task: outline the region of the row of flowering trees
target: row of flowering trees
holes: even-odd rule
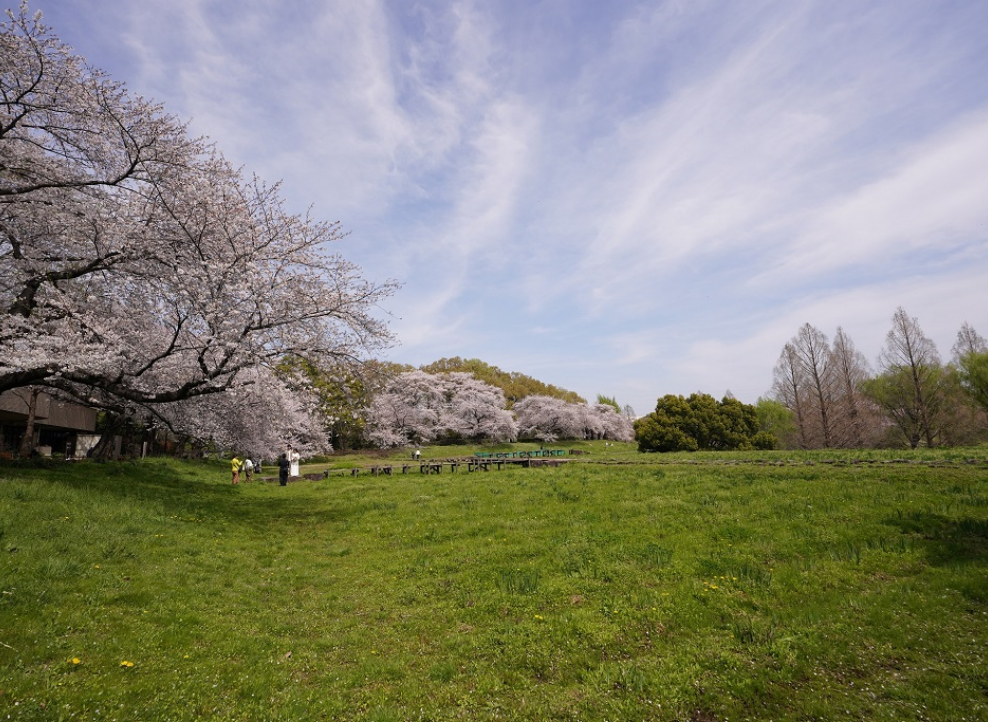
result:
[[[269,457],[288,442],[314,452],[327,446],[323,425],[311,422],[312,397],[302,377],[281,370],[286,358],[316,358],[347,363],[390,341],[387,329],[371,314],[394,285],[367,283],[356,267],[328,248],[343,235],[338,225],[288,213],[277,189],[240,173],[207,141],[189,136],[185,125],[158,106],[132,94],[72,53],[24,4],[0,26],[0,392],[41,389],[103,410],[110,438],[115,424],[151,421],[178,434],[244,448]]]
[[[634,437],[631,421],[608,404],[579,404],[552,397],[536,395],[524,397],[508,411],[503,390],[486,383],[465,372],[428,373],[419,369],[396,374],[373,398],[366,412],[366,434],[369,441],[378,446],[391,447],[457,439],[496,442],[513,441],[520,438],[551,442],[563,439],[606,439],[630,442]]]

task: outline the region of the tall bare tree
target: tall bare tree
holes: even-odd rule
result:
[[[958,384],[966,396],[973,404],[971,411],[973,423],[976,428],[976,437],[983,438],[988,428],[988,341],[977,333],[966,321],[958,333],[956,342],[953,348],[953,365],[957,375]]]
[[[807,322],[800,329],[793,341],[798,355],[802,362],[810,385],[810,396],[813,408],[813,415],[818,422],[819,435],[823,448],[833,447],[832,429],[835,379],[831,358],[829,342],[827,336]]]
[[[862,387],[870,375],[866,358],[855,346],[842,327],[838,327],[832,346],[830,366],[833,370],[836,382],[834,424],[835,445],[843,447],[858,448],[868,445],[868,412],[870,404],[863,395]]]
[[[806,421],[808,386],[803,367],[793,342],[789,342],[785,345],[773,370],[773,395],[775,399],[784,405],[792,412],[796,427],[798,443],[801,448],[810,448],[810,440]]]
[[[969,323],[965,321],[958,333],[956,341],[952,349],[952,357],[954,362],[957,363],[965,356],[970,353],[983,353],[988,352],[988,341],[977,332]]]
[[[799,430],[800,445],[806,448],[826,448],[834,445],[833,425],[836,402],[837,381],[828,339],[823,333],[806,322],[785,347],[776,366],[774,387],[776,398],[793,411]]]
[[[881,374],[870,387],[874,399],[893,419],[913,447],[924,441],[929,448],[937,445],[941,433],[943,405],[946,394],[946,374],[934,342],[924,335],[917,319],[910,317],[901,306],[894,313],[892,327],[886,337],[886,343],[879,357]]]

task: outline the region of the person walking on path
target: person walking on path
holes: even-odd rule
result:
[[[281,486],[286,486],[288,481],[290,468],[290,462],[285,453],[284,453],[278,458],[279,478],[279,482]]]
[[[240,472],[242,464],[241,460],[235,455],[231,462],[232,480],[233,485],[239,484]]]

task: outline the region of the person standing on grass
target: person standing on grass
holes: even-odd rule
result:
[[[288,457],[290,465],[290,476],[296,477],[300,475],[300,469],[299,465],[300,459],[300,453],[293,447],[289,445]]]
[[[251,483],[254,470],[254,463],[248,456],[243,462],[243,467],[245,475],[245,481],[248,483]]]
[[[291,463],[284,452],[278,459],[279,477],[279,482],[281,486],[286,486],[288,481]]]
[[[239,484],[240,472],[242,464],[241,460],[235,455],[231,462],[232,480],[233,485]]]

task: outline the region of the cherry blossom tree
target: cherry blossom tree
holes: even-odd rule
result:
[[[506,402],[504,390],[475,378],[472,374],[461,372],[447,374],[449,407],[448,405],[447,428],[450,433],[464,438],[500,442],[514,441],[517,436],[517,425],[511,412],[505,409]]]
[[[592,407],[592,412],[599,422],[601,433],[600,438],[616,441],[629,442],[634,440],[634,432],[633,421],[626,415],[615,410],[613,406],[606,404],[596,404]]]
[[[419,369],[398,374],[371,402],[367,416],[368,438],[378,446],[393,447],[414,443],[427,443],[444,437],[494,441],[508,441],[516,438],[516,427],[511,413],[506,410],[503,390],[476,379],[472,374],[461,372],[431,374]]]
[[[189,137],[183,124],[75,57],[25,5],[0,26],[0,346],[0,391],[36,384],[100,404],[112,402],[151,406],[237,389],[240,375],[294,355],[351,361],[391,340],[386,326],[372,314],[378,303],[394,291],[393,283],[375,284],[362,279],[359,269],[327,248],[344,235],[339,226],[286,212],[278,187],[243,177],[207,142]]]
[[[591,406],[584,403],[570,403],[554,397],[535,395],[524,398],[513,406],[513,410],[517,420],[519,437],[552,442],[563,439],[607,439],[619,441],[630,441],[634,439],[634,428],[631,419],[620,413],[610,403],[598,403]]]
[[[379,392],[374,396],[367,413],[367,436],[372,443],[385,448],[402,446],[412,443],[426,443],[435,437],[443,402],[443,390],[439,382],[439,376],[416,370],[399,374]]]
[[[180,436],[190,437],[223,449],[273,461],[290,445],[304,457],[328,452],[332,449],[326,428],[320,421],[317,396],[306,387],[287,383],[282,375],[275,374],[265,367],[256,367],[240,373],[235,384],[223,393],[195,396],[182,401],[150,407],[147,421]]]
[[[604,438],[604,429],[603,420],[596,410],[596,406],[592,407],[586,404],[578,404],[576,410],[581,420],[582,428],[582,435],[578,438],[587,439],[600,439]]]
[[[547,442],[553,442],[560,439],[584,439],[585,429],[585,417],[578,405],[548,396],[534,395],[523,398],[513,406],[518,425],[519,438],[537,439]]]
[[[368,360],[358,365],[338,362],[332,359],[290,358],[279,366],[279,371],[296,379],[295,384],[310,387],[319,400],[317,412],[326,428],[334,449],[340,450],[358,448],[366,443],[365,426],[365,412],[373,397],[395,375],[413,367],[375,360]]]

